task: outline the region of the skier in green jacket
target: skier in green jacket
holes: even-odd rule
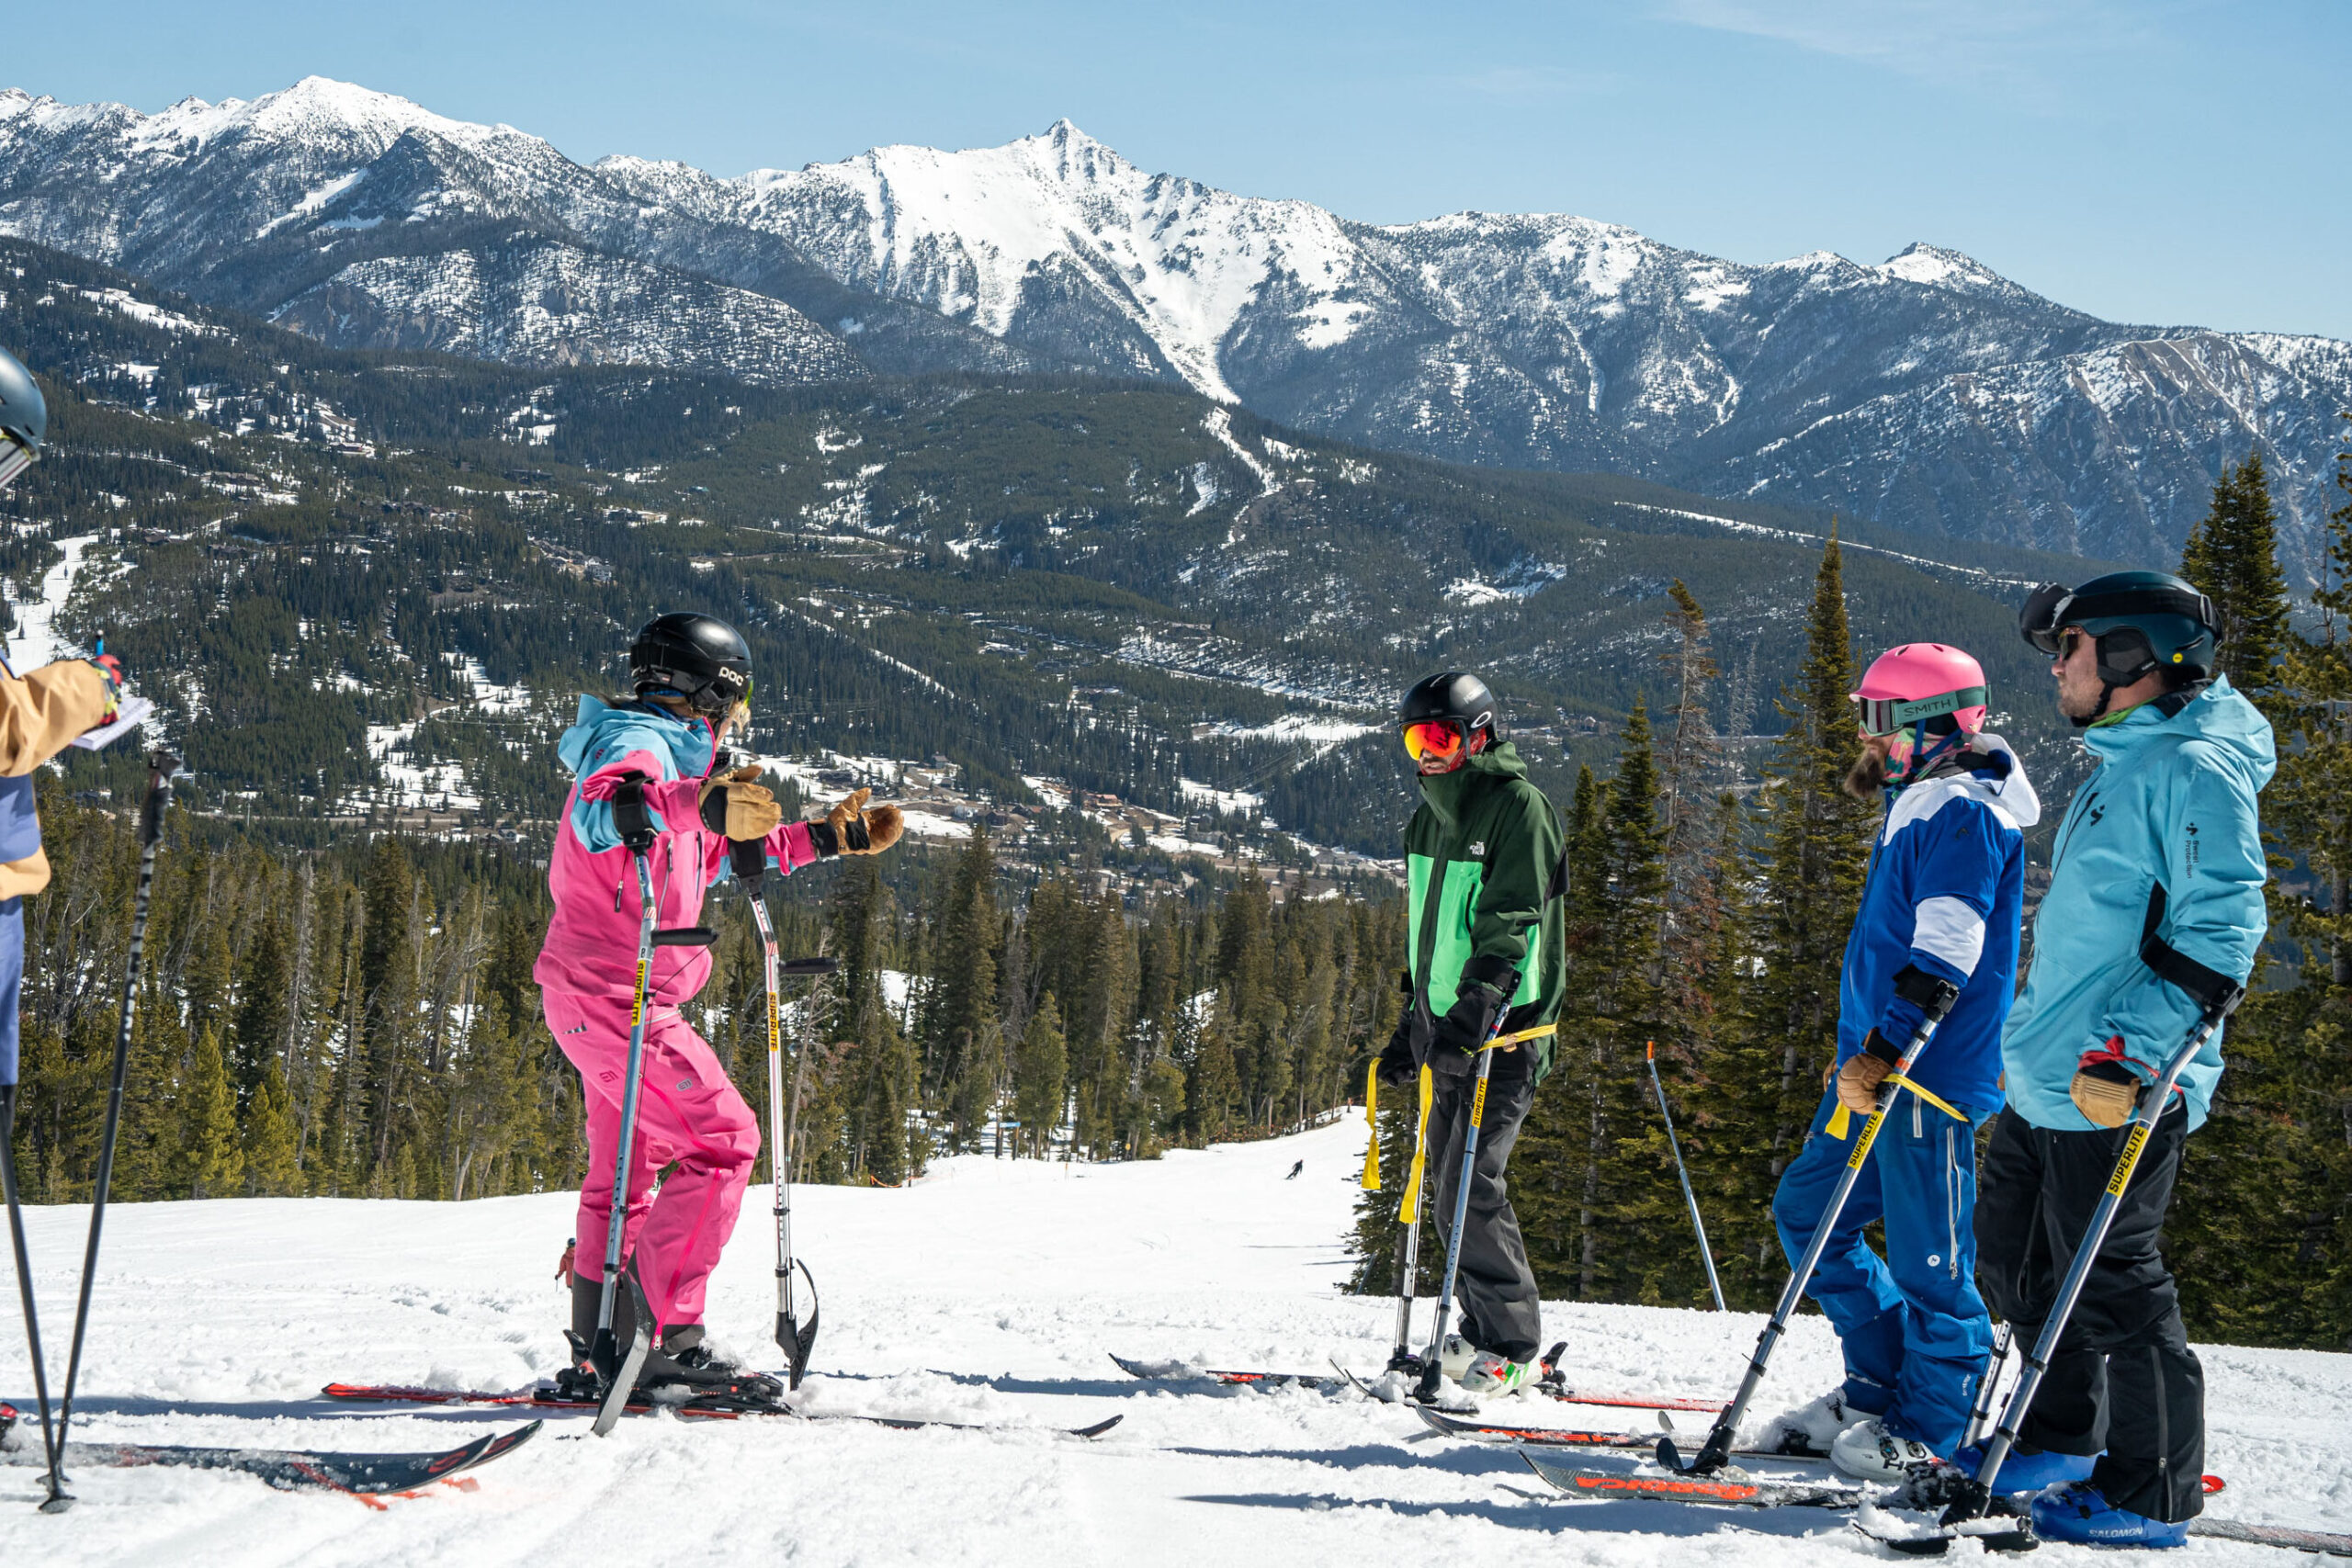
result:
[[[1479,1052],[1489,1038],[1552,1025],[1561,1007],[1564,962],[1562,913],[1556,892],[1565,840],[1555,812],[1502,733],[1491,691],[1476,675],[1448,671],[1424,679],[1405,695],[1396,718],[1407,750],[1416,762],[1422,798],[1405,832],[1408,878],[1407,1010],[1379,1063],[1382,1081],[1408,1085],[1426,1063],[1434,1081],[1427,1153],[1436,1182],[1434,1214],[1452,1214]],[[1553,1066],[1555,1038],[1547,1032],[1502,1050],[1490,1073],[1460,1253],[1461,1331],[1444,1345],[1445,1371],[1468,1393],[1483,1397],[1521,1391],[1537,1359],[1541,1331],[1538,1292],[1505,1182],[1505,1168],[1537,1087]]]

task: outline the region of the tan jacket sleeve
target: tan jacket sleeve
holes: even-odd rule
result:
[[[14,777],[29,773],[105,717],[108,695],[106,675],[84,660],[66,660],[50,663],[18,679],[0,675],[0,775]]]

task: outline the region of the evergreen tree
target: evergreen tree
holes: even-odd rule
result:
[[[956,865],[939,921],[924,1021],[930,1076],[950,1108],[949,1134],[955,1147],[968,1148],[993,1110],[1001,1072],[1001,1036],[995,1005],[998,989],[995,946],[1001,930],[994,897],[995,863],[985,825],[977,822]]]
[[[1051,1134],[1060,1122],[1064,1105],[1068,1060],[1060,1012],[1054,997],[1048,993],[1031,1015],[1020,1046],[1014,1081],[1014,1096],[1022,1149],[1035,1158],[1049,1157]]]
[[[267,1061],[243,1118],[242,1131],[243,1172],[248,1192],[259,1197],[300,1195],[303,1186],[297,1156],[296,1131],[283,1074],[275,1059]]]
[[[180,1104],[188,1197],[198,1198],[233,1195],[243,1171],[244,1157],[238,1132],[234,1090],[228,1077],[217,1032],[209,1026],[198,1037],[183,1080]]]
[[[2258,446],[2236,468],[2226,468],[2215,486],[2210,513],[2192,527],[2183,552],[2180,574],[2211,599],[2224,626],[2217,666],[2237,689],[2269,714],[2278,699],[2279,668],[2291,638],[2286,577],[2277,559],[2275,510]]]
[[[270,1066],[282,1064],[281,1055],[292,1009],[292,979],[288,925],[277,905],[272,902],[249,946],[238,987],[233,1030],[235,1045],[233,1072],[240,1108],[250,1108]],[[282,1070],[279,1091],[285,1091]]]
[[[1804,660],[1795,688],[1778,704],[1786,724],[1762,793],[1763,839],[1754,909],[1745,923],[1747,1008],[1737,1043],[1721,1052],[1702,1112],[1716,1133],[1705,1145],[1705,1173],[1723,1217],[1716,1240],[1725,1294],[1751,1304],[1770,1299],[1785,1274],[1770,1216],[1770,1201],[1781,1173],[1802,1144],[1834,1056],[1843,953],[1857,909],[1874,818],[1871,807],[1845,794],[1842,782],[1858,747],[1849,694],[1857,680],[1843,594],[1840,553],[1834,527],[1817,573]]]

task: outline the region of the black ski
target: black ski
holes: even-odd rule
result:
[[[231,1471],[254,1475],[280,1490],[325,1490],[368,1499],[390,1495],[405,1495],[454,1478],[512,1451],[538,1432],[543,1423],[535,1422],[442,1452],[411,1453],[333,1452],[76,1441],[70,1444],[63,1458],[67,1465],[127,1468],[164,1465]],[[17,1418],[12,1406],[0,1405],[0,1437]],[[47,1463],[42,1456],[31,1455],[10,1462]]]
[[[675,1404],[650,1401],[640,1393],[631,1398],[625,1408],[630,1415],[662,1409],[686,1418],[731,1419],[751,1416],[774,1416],[817,1422],[858,1422],[902,1430],[931,1429],[1007,1432],[1033,1429],[1021,1427],[835,1412],[808,1412],[787,1404],[742,1397],[694,1398]],[[321,1390],[323,1396],[335,1402],[522,1406],[560,1410],[597,1410],[596,1399],[564,1395],[548,1382],[513,1393],[400,1385],[331,1383]],[[1039,1428],[1089,1439],[1119,1426],[1124,1415],[1114,1415],[1102,1421],[1079,1427]]]
[[[1145,1381],[1211,1381],[1230,1385],[1271,1387],[1288,1386],[1327,1386],[1337,1381],[1331,1375],[1233,1370],[1195,1370],[1175,1362],[1148,1363],[1113,1354],[1111,1358],[1123,1371]]]

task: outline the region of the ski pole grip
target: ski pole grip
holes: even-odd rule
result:
[[[170,781],[181,768],[181,759],[166,750],[159,749],[150,754],[149,761],[151,770],[148,792],[142,805],[139,831],[141,844],[157,843],[161,839],[164,813],[168,803]]]
[[[718,940],[718,933],[709,927],[696,926],[654,931],[651,942],[656,946],[708,947]]]
[[[805,957],[784,960],[779,966],[779,974],[784,976],[811,976],[831,975],[838,972],[840,961],[831,957]]]
[[[1946,980],[1907,964],[1894,977],[1894,987],[1897,996],[1919,1007],[1929,1021],[1939,1022],[1947,1015],[1960,995],[1959,987]]]

